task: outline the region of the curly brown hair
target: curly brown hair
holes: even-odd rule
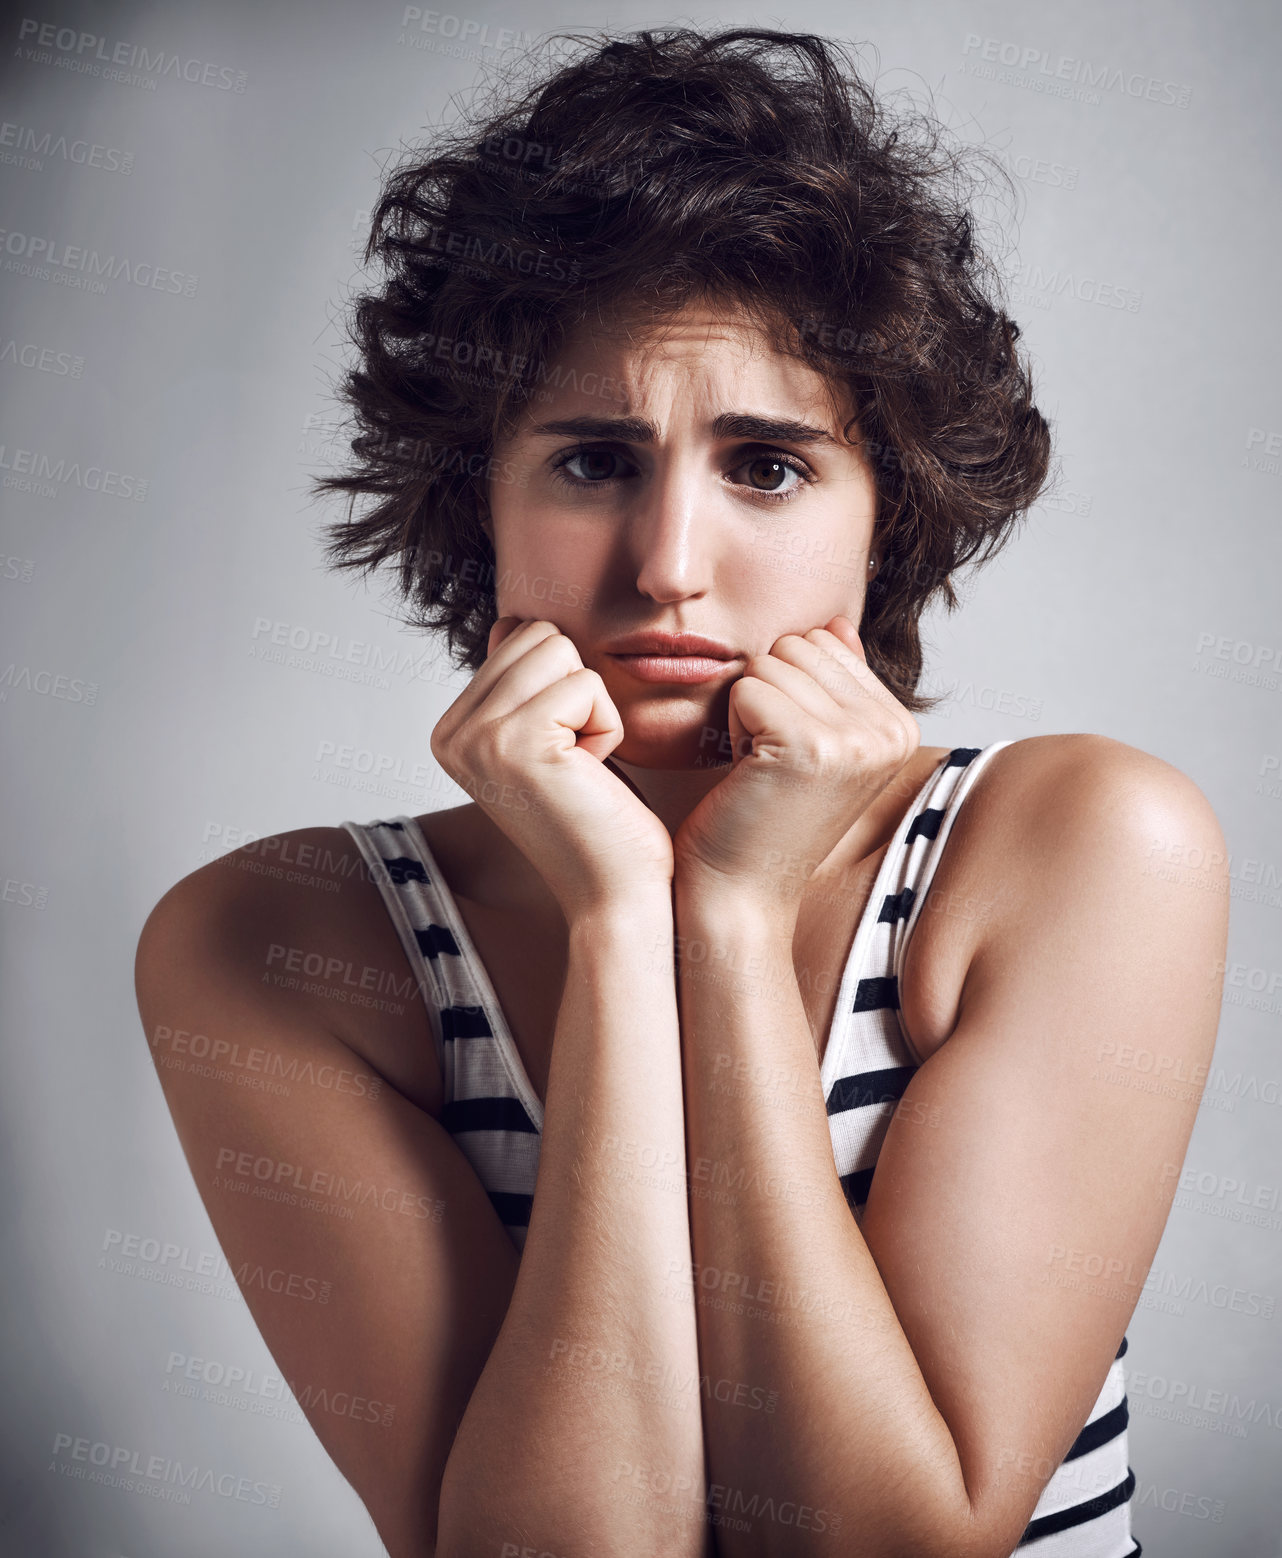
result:
[[[816,35],[745,27],[708,32],[679,27],[624,36],[556,34],[584,51],[405,157],[383,181],[363,259],[382,265],[381,287],[356,297],[348,323],[357,356],[339,391],[354,421],[349,468],[312,480],[315,493],[346,493],[346,519],[326,526],[328,562],[367,571],[393,561],[412,625],[446,633],[451,658],[473,672],[483,663],[495,610],[493,549],[482,525],[482,479],[509,480],[494,446],[551,378],[557,349],[575,325],[614,302],[652,309],[656,319],[694,299],[728,301],[773,341],[849,391],[858,414],[847,426],[874,472],[879,504],[873,545],[883,561],[868,589],[860,630],[870,668],[908,709],[920,713],[941,700],[917,693],[922,667],[919,617],[936,595],[955,610],[954,571],[992,558],[1045,483],[1050,457],[1049,426],[1032,402],[1031,372],[1016,349],[1020,329],[1001,307],[1001,278],[974,242],[970,166],[999,166],[986,152],[946,148],[943,128],[927,114],[892,114],[839,46]]]

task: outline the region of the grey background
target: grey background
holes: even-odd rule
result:
[[[1025,177],[1005,260],[1062,464],[1057,488],[952,620],[929,619],[929,687],[954,696],[922,725],[924,742],[962,746],[1050,731],[1100,731],[1160,756],[1192,777],[1215,805],[1232,852],[1231,966],[1214,1073],[1186,1161],[1197,1171],[1277,1188],[1282,899],[1282,629],[1278,609],[1282,402],[1277,385],[1278,12],[1262,4],[948,3],[805,4],[790,14],[499,4],[456,14],[490,33],[402,31],[402,3],[83,6],[66,1],[31,17],[215,68],[214,87],[152,72],[152,88],[66,68],[75,51],[28,58],[20,13],[2,20],[3,123],[53,138],[43,157],[0,130],[3,459],[1,722],[8,757],[2,818],[4,1267],[3,1551],[52,1555],[375,1554],[382,1550],[361,1507],[306,1426],[166,1391],[171,1352],[270,1373],[273,1366],[241,1299],[128,1276],[105,1260],[128,1234],[176,1246],[167,1273],[218,1251],[164,1107],[134,1007],[131,957],[145,913],[174,880],[251,835],[460,802],[452,783],[359,789],[361,766],[431,764],[427,736],[464,681],[393,623],[381,594],[322,571],[306,477],[328,460],[329,383],[341,357],[336,317],[357,276],[356,246],[387,155],[415,139],[502,56],[497,29],[744,23],[793,26],[857,40],[880,85],[926,96],[959,136],[996,145]],[[1187,1286],[1205,1277],[1269,1300],[1282,1288],[1282,1229],[1231,1221],[1227,1197],[1173,1212],[1156,1263],[1175,1286],[1142,1301],[1129,1330],[1136,1532],[1154,1558],[1278,1553],[1282,1378],[1277,1316],[1240,1314]],[[66,1477],[52,1450],[59,1432],[279,1486],[279,1508],[199,1491],[185,1507]],[[97,294],[12,268],[39,237],[197,277],[193,297],[114,280]],[[275,626],[419,663],[362,683],[259,655]],[[53,496],[9,486],[18,449],[147,480],[142,501],[55,481]],[[1057,97],[1002,72],[1025,49],[1105,77],[1094,96]],[[1174,1396],[1238,1392],[1248,1416],[1171,1417]],[[133,155],[128,174],[59,154],[58,136]],[[1101,286],[1139,301],[1135,311],[1091,301]]]

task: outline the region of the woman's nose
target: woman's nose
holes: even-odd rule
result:
[[[651,480],[629,517],[629,542],[639,591],[656,600],[670,600],[701,594],[711,586],[715,563],[716,528],[706,490],[700,490],[697,475],[672,468]]]

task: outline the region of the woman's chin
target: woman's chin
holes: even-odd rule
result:
[[[667,770],[704,768],[728,764],[731,758],[728,728],[729,686],[708,689],[702,686],[645,688],[629,678],[605,675],[606,685],[624,726],[625,736],[612,755],[636,767]]]
[[[673,728],[670,722],[663,722],[665,727],[646,731],[644,720],[629,719],[627,712],[621,711],[627,733],[611,756],[637,768],[674,770],[724,766],[730,763],[729,737],[724,728],[705,724]]]

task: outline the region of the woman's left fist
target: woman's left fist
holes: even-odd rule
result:
[[[799,901],[801,888],[871,802],[913,757],[921,741],[916,720],[869,670],[855,625],[841,614],[802,635],[782,634],[768,654],[752,657],[729,693],[729,732],[734,756],[730,771],[689,814],[673,838],[677,882],[753,896],[772,908]]]

